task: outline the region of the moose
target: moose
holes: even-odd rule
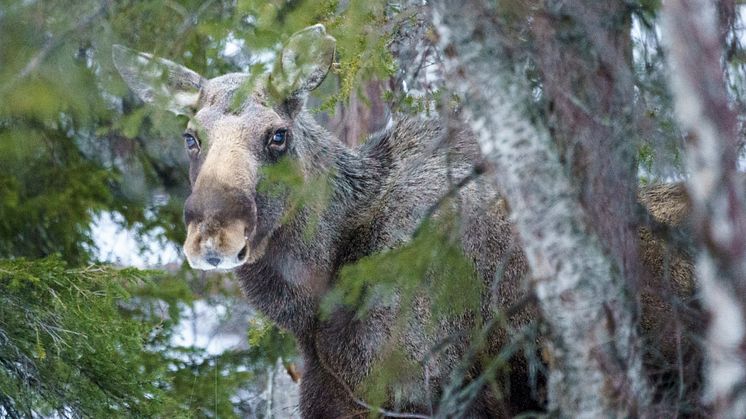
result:
[[[485,170],[476,141],[467,126],[445,126],[411,117],[400,119],[353,150],[320,126],[305,108],[306,96],[323,82],[335,59],[335,41],[319,24],[291,35],[269,73],[257,78],[240,72],[208,79],[177,63],[116,45],[113,51],[114,64],[128,85],[143,100],[190,118],[183,136],[190,164],[191,193],[183,206],[187,235],[183,248],[191,268],[234,270],[249,303],[295,336],[304,361],[300,405],[303,418],[357,417],[396,411],[454,417],[508,417],[541,402],[541,392],[531,391],[525,359],[517,355],[510,359],[508,377],[495,377],[499,386],[482,385],[457,407],[444,404],[446,388],[463,388],[479,378],[486,360],[497,355],[511,339],[505,327],[494,327],[465,371],[461,360],[475,348],[471,331],[508,309],[507,323],[516,327],[540,318],[540,314],[530,301],[527,280],[529,269],[509,219],[509,208],[490,181],[478,174]],[[427,220],[455,220],[455,227],[446,230],[476,274],[473,279],[482,284],[476,311],[435,317],[426,291],[404,301],[395,293],[369,299],[365,311],[341,303],[322,311],[323,300],[335,289],[342,268],[372,255],[395,251],[410,243]],[[321,206],[294,206],[289,195],[261,186],[272,180],[266,169],[290,162],[304,182],[325,178],[329,195]],[[680,186],[665,185],[642,190],[640,201],[663,224],[680,224],[687,213],[686,195]],[[377,362],[393,352],[399,353],[416,368],[386,384],[383,400],[375,407],[366,402],[364,388]],[[645,263],[653,274],[653,289],[664,283],[662,244],[647,230],[640,233]],[[668,288],[685,298],[691,295],[692,269],[687,255],[675,253],[669,265],[675,268]],[[660,297],[643,298],[643,331],[666,326],[659,321],[670,308]],[[437,272],[429,269],[422,283],[438,280]],[[375,294],[375,285],[365,289]]]

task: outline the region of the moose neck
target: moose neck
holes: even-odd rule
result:
[[[345,145],[323,128],[318,125],[311,115],[304,111],[296,119],[295,128],[301,140],[297,147],[307,178],[325,178],[329,181],[330,191],[329,201],[325,206],[326,210],[319,216],[327,223],[335,227],[335,232],[340,233],[347,227],[355,224],[377,194],[388,166],[387,162],[356,149],[352,149]]]
[[[293,332],[301,341],[313,330],[320,300],[331,287],[339,265],[351,260],[347,255],[347,244],[356,227],[377,195],[386,172],[386,163],[368,153],[350,149],[317,124],[309,113],[303,112],[297,118],[293,128],[296,151],[307,183],[314,179],[325,179],[330,188],[326,201],[316,208],[303,207],[299,213],[273,233],[264,257],[256,263],[239,268],[238,273],[242,280],[247,296],[253,305],[274,321]]]

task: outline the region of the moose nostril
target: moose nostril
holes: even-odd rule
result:
[[[239,261],[243,260],[246,255],[247,251],[247,245],[245,245],[240,251],[237,256],[237,258]]]
[[[213,266],[215,266],[215,267],[219,265],[221,261],[221,259],[216,257],[208,257],[210,258],[206,258],[206,261]]]

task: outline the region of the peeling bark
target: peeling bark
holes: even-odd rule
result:
[[[650,390],[643,371],[640,344],[634,321],[632,299],[618,267],[602,252],[599,239],[588,226],[586,215],[577,200],[547,131],[533,124],[525,110],[526,90],[516,86],[500,65],[501,49],[490,8],[481,0],[472,0],[462,4],[441,0],[435,2],[434,21],[445,63],[447,88],[463,97],[463,112],[470,123],[485,156],[496,166],[497,180],[510,203],[512,217],[521,238],[532,272],[536,294],[550,329],[549,341],[551,352],[549,386],[550,408],[567,417],[629,417],[645,413],[650,403]]]
[[[687,147],[687,163],[691,173],[688,188],[693,204],[693,223],[701,249],[697,264],[703,303],[710,316],[706,341],[706,381],[705,401],[714,405],[717,418],[746,418],[746,214],[744,204],[744,184],[737,172],[736,160],[738,152],[738,128],[736,115],[729,102],[722,65],[723,52],[722,35],[713,3],[707,0],[677,0],[665,3],[664,28],[668,45],[668,58],[671,71],[671,88],[675,99],[676,111],[683,127],[689,131]]]

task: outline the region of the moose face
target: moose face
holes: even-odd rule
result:
[[[292,35],[270,73],[263,81],[254,84],[254,91],[247,94],[242,92],[249,81],[249,74],[230,74],[208,80],[191,70],[167,60],[136,52],[120,46],[114,46],[114,64],[130,87],[146,102],[152,102],[176,113],[189,116],[190,120],[182,135],[190,162],[191,193],[186,201],[184,211],[187,234],[184,251],[190,265],[198,269],[230,269],[256,260],[262,256],[272,232],[277,228],[284,211],[283,198],[257,193],[262,167],[273,164],[285,157],[294,158],[296,149],[293,129],[294,119],[303,107],[306,93],[315,88],[322,82],[333,61],[335,40],[327,35],[322,25],[315,25]]]
[[[187,230],[184,251],[191,266],[200,269],[230,269],[257,257],[264,247],[268,234],[278,219],[282,201],[275,199],[258,208],[256,189],[261,168],[276,161],[289,151],[289,133],[292,122],[288,116],[279,114],[255,95],[249,98],[237,109],[232,109],[236,91],[247,79],[240,75],[228,75],[206,82],[202,90],[200,107],[189,122],[183,136],[190,162],[190,180],[193,190],[185,202],[184,213]]]

